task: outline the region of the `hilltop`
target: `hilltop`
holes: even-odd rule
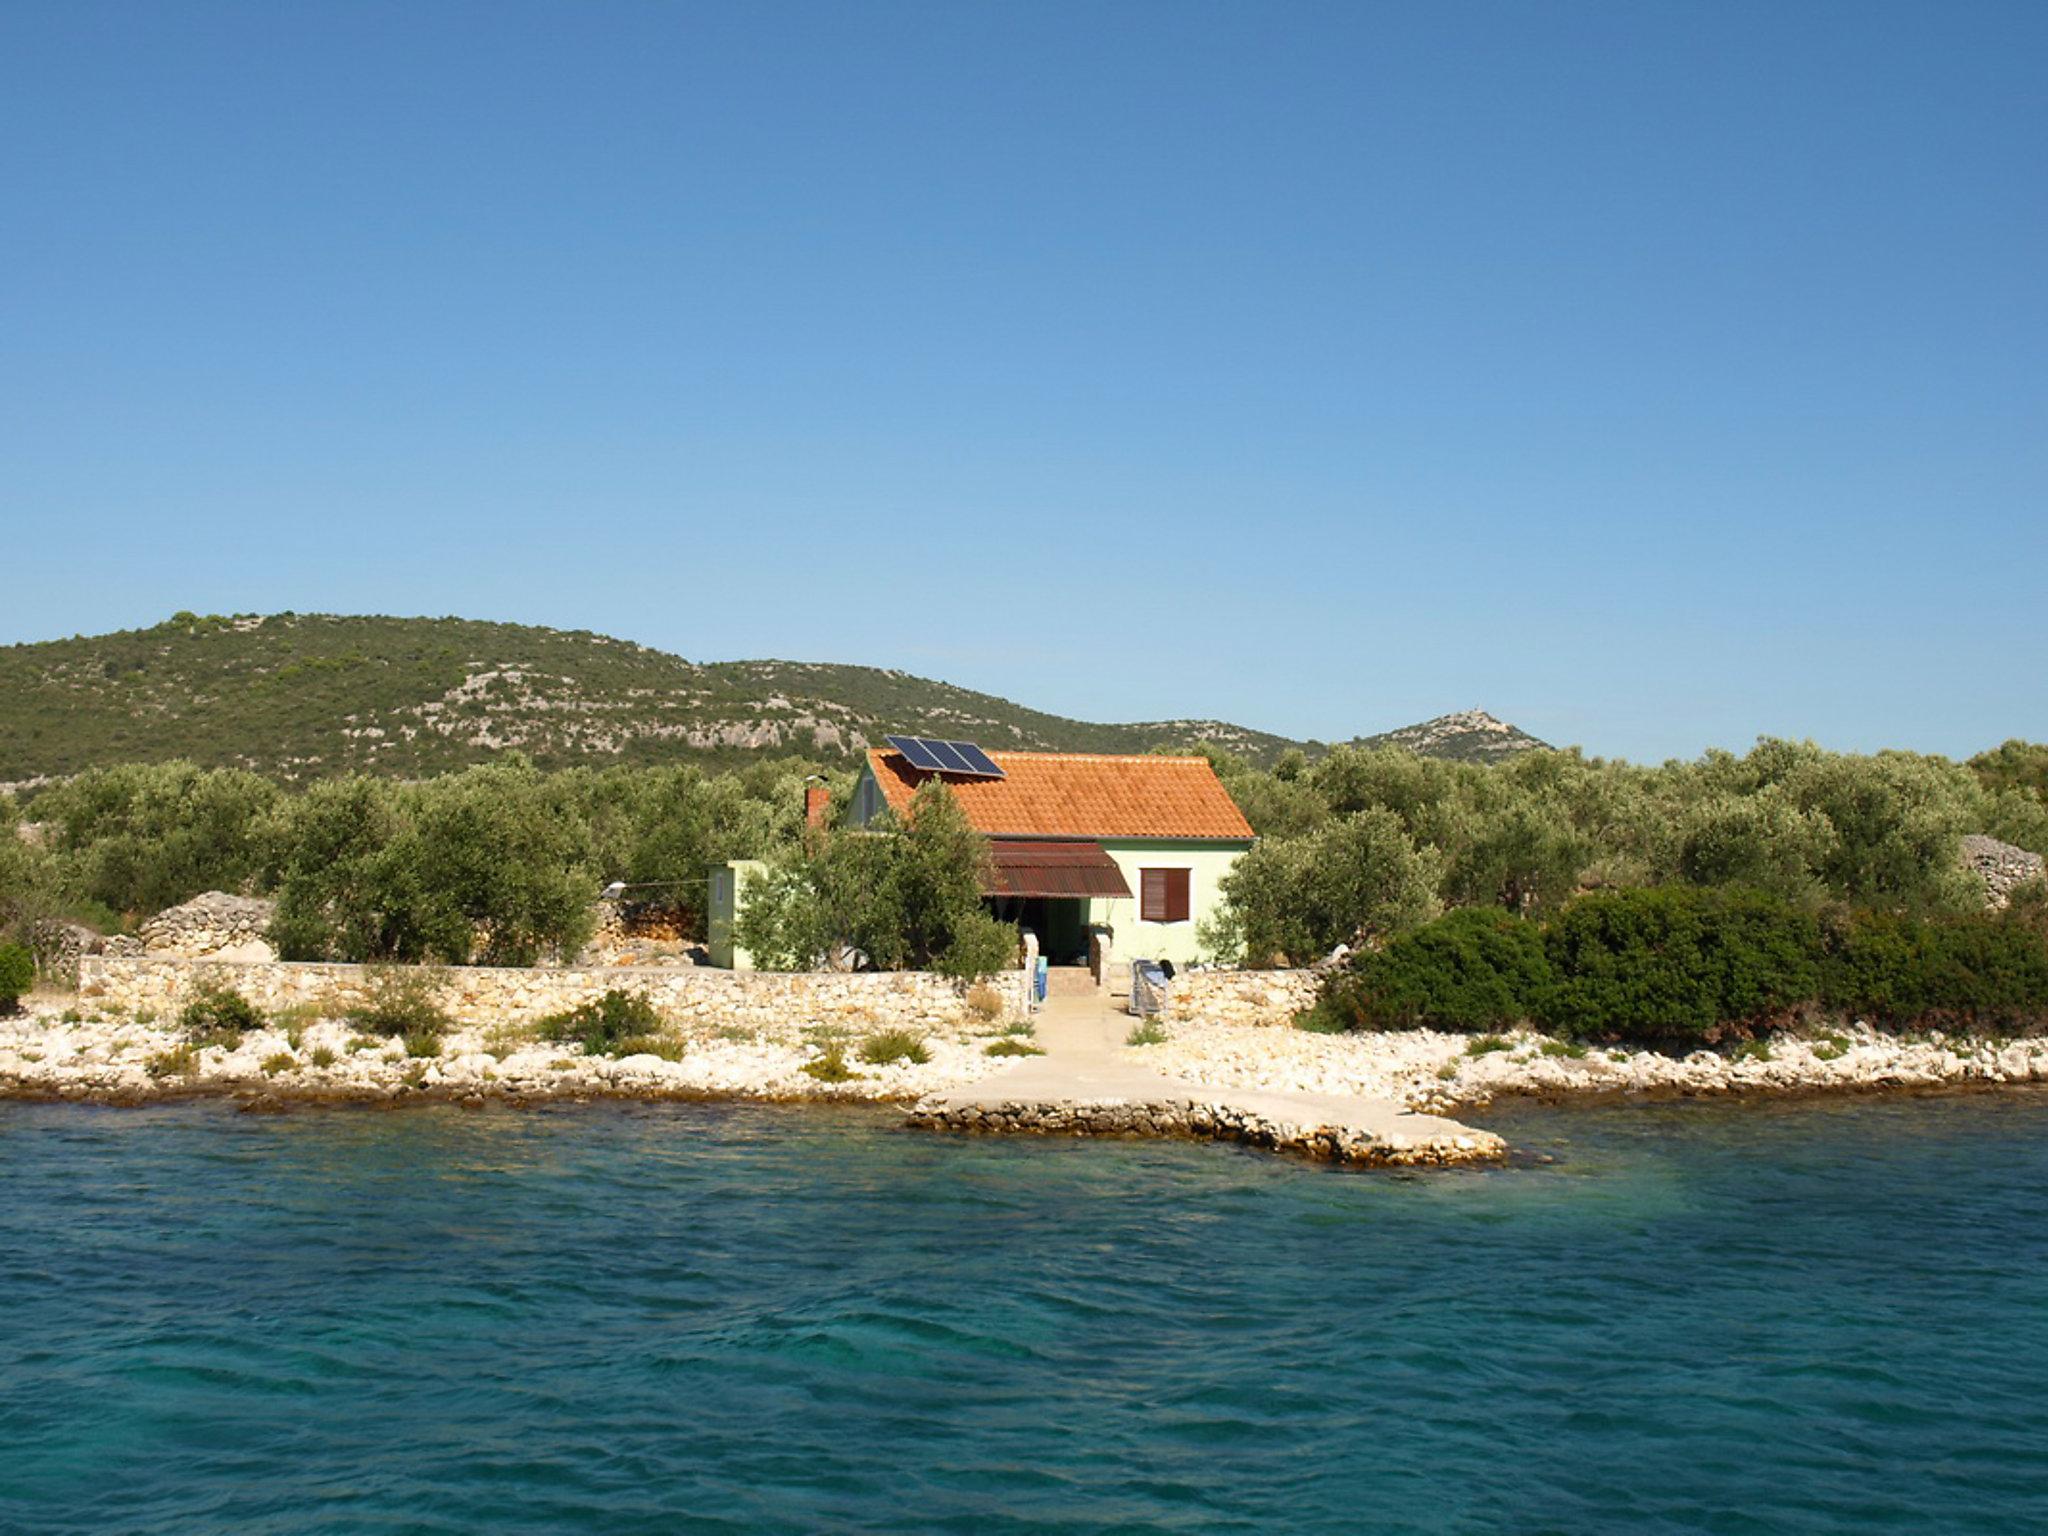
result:
[[[780,753],[845,760],[891,731],[974,739],[991,748],[1117,752],[1209,743],[1264,763],[1292,747],[1321,748],[1214,719],[1101,724],[1068,719],[894,669],[772,660],[701,663],[595,633],[466,620],[294,614],[202,617],[186,613],[147,629],[0,648],[0,782],[59,777],[111,762],[181,758],[301,779],[351,771],[424,776],[516,749],[543,766],[688,760],[727,763]],[[1478,710],[1366,739],[1445,757],[1485,760],[1543,744]]]

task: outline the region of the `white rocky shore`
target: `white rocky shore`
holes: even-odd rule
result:
[[[278,1100],[392,1100],[410,1096],[465,1100],[621,1097],[911,1101],[931,1093],[967,1085],[1008,1063],[986,1054],[999,1032],[939,1031],[922,1037],[927,1063],[863,1061],[860,1032],[676,1028],[663,1033],[663,1054],[585,1056],[580,1046],[544,1042],[531,1027],[455,1027],[444,1033],[434,1056],[409,1057],[404,1040],[369,1036],[344,1020],[314,1018],[247,1031],[235,1047],[192,1047],[172,1025],[85,1013],[65,1002],[37,1000],[13,1017],[0,1017],[0,1097],[60,1097],[122,1103],[203,1093]],[[851,1078],[827,1082],[807,1071],[836,1041]]]
[[[1198,1020],[1173,1023],[1163,1044],[1128,1048],[1128,1053],[1161,1072],[1198,1082],[1249,1088],[1391,1099],[1430,1114],[1472,1109],[1502,1096],[1806,1094],[2048,1081],[2048,1037],[1989,1042],[1942,1036],[1898,1037],[1855,1024],[1811,1039],[1778,1039],[1743,1053],[1696,1052],[1682,1056],[1604,1047],[1579,1048],[1527,1031],[1483,1038],[1426,1031],[1347,1035],[1317,1034],[1281,1026]]]

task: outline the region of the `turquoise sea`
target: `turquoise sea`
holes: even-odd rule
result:
[[[1209,1145],[943,1139],[898,1130],[888,1110],[635,1105],[242,1114],[219,1102],[124,1110],[0,1103],[0,1530],[15,1533],[1140,1532],[2010,1532],[2048,1529],[2048,1096],[2020,1093],[1825,1105],[1522,1109],[1482,1117],[1534,1156],[1500,1172],[1352,1174]]]

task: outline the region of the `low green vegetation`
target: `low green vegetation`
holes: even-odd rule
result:
[[[1592,893],[1539,922],[1476,909],[1450,913],[1331,974],[1305,1023],[1326,1029],[1431,1028],[1474,1034],[1533,1024],[1568,1042],[1619,1041],[1683,1049],[1737,1042],[1831,1017],[1851,1017],[1896,1030],[1938,1028],[1977,1034],[2048,1024],[2048,930],[2031,899],[2002,914],[1816,911],[1764,893],[1669,887]]]
[[[246,1031],[262,1028],[265,1021],[261,1012],[240,993],[231,987],[214,982],[203,982],[196,987],[180,1012],[179,1023],[189,1042],[202,1047],[217,1045],[229,1050],[236,1049]]]
[[[297,1057],[288,1051],[271,1054],[261,1062],[261,1070],[269,1077],[296,1070],[299,1065]]]
[[[1467,1043],[1466,1055],[1475,1058],[1490,1054],[1505,1052],[1512,1049],[1512,1042],[1498,1035],[1487,1034],[1475,1037]]]
[[[153,1078],[159,1079],[188,1076],[198,1069],[200,1047],[188,1042],[173,1046],[150,1057],[145,1066],[145,1071]]]
[[[1126,1037],[1126,1043],[1131,1046],[1147,1046],[1163,1044],[1170,1038],[1164,1023],[1156,1018],[1146,1018],[1131,1028]]]
[[[905,1030],[887,1030],[868,1035],[861,1043],[859,1053],[861,1060],[872,1065],[886,1065],[898,1062],[920,1065],[928,1063],[931,1057],[924,1043],[917,1035]]]
[[[817,1057],[804,1064],[801,1070],[818,1081],[832,1083],[855,1080],[861,1075],[853,1070],[846,1060],[844,1042],[833,1040],[823,1044]]]
[[[593,1000],[538,1020],[536,1027],[539,1038],[557,1044],[579,1044],[588,1056],[635,1054],[635,1050],[625,1049],[660,1035],[666,1023],[645,993],[631,993],[614,987]]]
[[[992,1057],[1024,1057],[1045,1055],[1043,1049],[1020,1039],[1005,1037],[990,1043],[985,1049],[985,1055]]]
[[[335,1052],[331,1048],[324,1046],[315,1048],[309,1055],[310,1065],[317,1069],[324,1069],[332,1067],[338,1059]]]
[[[451,1022],[440,1001],[445,985],[445,975],[432,968],[395,965],[372,967],[368,975],[364,1000],[348,1011],[348,1021],[372,1036],[403,1041],[406,1055],[420,1057],[438,1055],[442,1037]],[[364,1048],[351,1041],[351,1051]]]

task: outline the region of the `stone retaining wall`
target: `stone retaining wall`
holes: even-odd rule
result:
[[[528,969],[467,967],[443,969],[441,1005],[459,1025],[522,1024],[596,998],[612,988],[643,994],[675,1024],[728,1024],[767,1030],[841,1024],[857,1029],[945,1029],[979,1024],[963,984],[928,972],[804,973],[734,972],[703,968]],[[79,962],[79,994],[105,1010],[172,1016],[200,982],[233,987],[266,1014],[306,1005],[338,1018],[366,998],[373,973],[362,966],[322,963],[237,963],[163,957],[85,956]],[[1024,980],[1022,971],[1000,975],[990,983],[1012,1015],[1024,1010]]]
[[[1287,1025],[1295,1014],[1313,1004],[1321,977],[1311,970],[1252,970],[1183,971],[1174,977],[1164,1011],[1169,1021],[1201,1021],[1251,1025]]]

